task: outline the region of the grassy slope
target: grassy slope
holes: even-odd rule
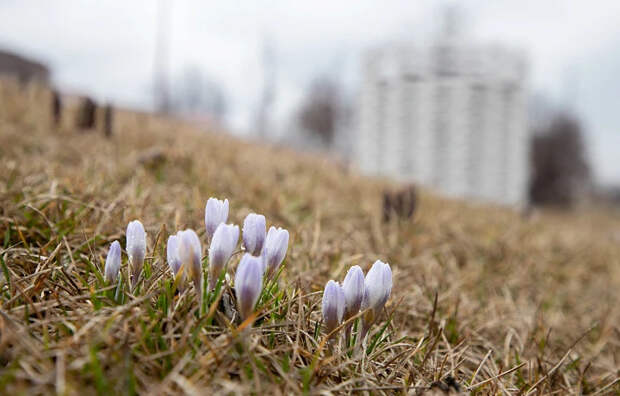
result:
[[[620,247],[617,214],[583,213],[571,217],[546,213],[526,221],[509,210],[463,204],[423,194],[415,221],[398,224],[381,224],[379,209],[383,184],[355,176],[329,162],[274,148],[256,146],[215,134],[201,134],[179,123],[130,113],[118,115],[116,135],[112,140],[63,128],[55,131],[48,127],[45,93],[16,94],[10,86],[0,88],[0,256],[3,272],[0,282],[0,392],[10,394],[20,390],[74,394],[129,390],[163,393],[194,392],[204,388],[225,392],[269,391],[279,393],[370,390],[380,393],[423,391],[434,382],[453,375],[462,388],[483,394],[534,390],[543,393],[591,392],[613,383],[618,376],[620,351]],[[238,224],[250,210],[265,214],[269,223],[290,229],[291,243],[280,285],[284,286],[261,300],[261,324],[240,332],[220,313],[198,314],[192,292],[181,298],[170,295],[164,242],[170,232],[189,226],[203,233],[204,205],[208,196],[227,197],[231,202],[231,220]],[[383,321],[372,330],[379,340],[365,359],[349,358],[346,353],[330,354],[319,331],[321,289],[329,278],[341,280],[351,264],[360,264],[365,271],[377,257],[392,263],[395,284],[387,310],[393,319],[382,334]],[[124,247],[124,228],[131,219],[140,218],[147,228],[149,273],[137,294],[121,293],[124,304],[116,303],[113,291],[106,290],[100,276],[108,243],[118,238]],[[155,146],[164,153],[167,161],[139,164],[139,158]],[[617,382],[605,390],[620,392]]]

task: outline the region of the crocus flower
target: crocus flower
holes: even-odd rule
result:
[[[234,285],[238,309],[243,320],[247,319],[253,311],[258,300],[262,289],[262,281],[263,271],[261,259],[246,253],[241,260],[236,271]]]
[[[109,249],[105,264],[104,270],[105,276],[106,281],[110,283],[114,283],[118,277],[120,269],[121,263],[121,247],[119,241],[114,241],[111,245]]]
[[[345,304],[344,321],[348,320],[359,312],[364,294],[365,287],[364,284],[364,275],[362,269],[356,265],[350,268],[346,275],[342,286],[345,296]],[[346,345],[349,345],[351,335],[351,331],[353,323],[352,322],[346,325],[345,332]]]
[[[367,332],[370,327],[378,317],[385,304],[390,297],[392,286],[392,273],[389,264],[377,260],[368,272],[365,278],[364,285],[365,286],[364,295],[361,306],[361,310],[368,310],[362,317],[362,328],[360,340],[364,338]]]
[[[187,272],[193,280],[196,293],[200,300],[202,297],[202,282],[201,259],[201,250],[202,252],[200,241],[196,233],[191,228],[177,233],[178,243],[178,257],[180,260],[183,270],[187,270]]]
[[[181,260],[179,256],[179,236],[180,232],[175,235],[169,236],[167,244],[167,262],[172,272],[175,277],[180,276],[178,283],[178,288],[182,291],[184,287],[184,282],[186,277],[187,269],[182,268],[182,264]]]
[[[345,311],[344,315],[345,321],[359,312],[364,294],[365,287],[364,283],[365,281],[362,269],[357,265],[350,268],[346,275],[342,286],[345,296]]]
[[[181,268],[181,261],[178,254],[179,240],[178,235],[170,235],[167,242],[167,262],[172,272],[175,277]]]
[[[278,227],[277,229],[273,226],[269,228],[266,238],[262,253],[263,265],[269,276],[275,273],[285,257],[288,248],[289,234],[287,230]]]
[[[260,256],[266,236],[266,224],[265,217],[262,215],[251,213],[245,218],[243,225],[243,244],[247,252],[255,256]]]
[[[322,313],[327,332],[330,333],[339,326],[343,318],[345,306],[345,296],[344,291],[338,283],[332,280],[329,280],[326,285],[323,293],[322,304]]]
[[[146,250],[146,234],[143,226],[141,222],[136,219],[128,224],[126,232],[126,250],[129,257],[131,278],[131,283],[132,289],[136,285],[141,271],[143,267]]]
[[[239,237],[239,227],[235,225],[220,224],[217,228],[212,238],[209,250],[209,291],[214,288],[219,277],[226,264],[230,258],[237,244]]]
[[[226,222],[228,217],[229,209],[229,203],[227,199],[223,201],[219,200],[215,198],[209,198],[206,205],[205,210],[205,223],[207,238],[210,241],[213,237],[216,230],[219,225]]]

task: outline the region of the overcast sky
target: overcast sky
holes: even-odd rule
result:
[[[295,107],[311,79],[324,72],[336,73],[352,93],[357,88],[359,56],[368,47],[391,41],[425,41],[436,28],[438,6],[452,2],[423,0],[384,1],[356,0],[299,2],[295,1],[239,1],[167,0],[170,13],[169,72],[171,77],[179,76],[189,67],[198,67],[222,85],[228,98],[228,122],[239,133],[250,131],[262,81],[262,44],[268,36],[275,54],[277,97],[275,117],[282,133],[286,118]],[[463,5],[463,31],[473,42],[500,43],[524,49],[530,63],[530,90],[572,107],[581,115],[587,130],[588,147],[598,180],[604,183],[620,183],[620,1],[471,0],[458,2]],[[112,100],[119,104],[148,109],[152,107],[157,1],[42,0],[38,1],[0,0],[0,48],[12,49],[47,62],[52,68],[54,82],[65,90],[88,93],[100,100]]]

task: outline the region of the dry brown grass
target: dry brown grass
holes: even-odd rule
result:
[[[334,393],[410,394],[440,392],[454,378],[462,391],[478,394],[521,393],[619,393],[620,345],[620,215],[586,210],[572,215],[543,213],[527,220],[510,210],[446,200],[424,193],[414,222],[381,224],[380,199],[385,183],[361,178],[321,158],[304,156],[282,149],[251,144],[214,133],[202,133],[183,123],[129,112],[118,115],[116,136],[108,141],[99,133],[82,134],[65,124],[59,131],[49,127],[46,91],[31,87],[20,93],[14,85],[0,84],[0,256],[3,274],[0,280],[0,394],[37,393],[81,394],[104,393],[192,394],[269,392],[273,394]],[[279,289],[261,300],[259,321],[253,328],[239,329],[220,312],[198,313],[192,292],[181,297],[169,293],[170,276],[166,266],[164,242],[168,234],[186,226],[203,231],[204,205],[209,195],[231,199],[231,220],[238,224],[250,210],[265,214],[269,223],[290,229],[291,243]],[[377,257],[392,263],[395,285],[382,322],[371,331],[381,337],[370,354],[362,358],[326,348],[320,322],[320,290],[329,278],[341,280],[351,264],[360,264],[365,271]],[[124,228],[131,219],[140,218],[147,228],[149,273],[135,296],[124,290],[121,304],[101,281],[103,259],[109,243],[118,238],[124,247]],[[160,149],[166,160],[138,163],[146,150]]]

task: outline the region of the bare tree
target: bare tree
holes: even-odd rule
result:
[[[259,136],[263,139],[267,137],[268,130],[270,127],[270,120],[272,109],[276,96],[276,64],[275,45],[268,35],[265,35],[262,44],[262,52],[261,56],[262,60],[263,83],[258,105],[256,116],[256,127]]]
[[[175,82],[173,85],[172,104],[172,110],[177,113],[195,115],[205,115],[219,121],[223,120],[227,109],[226,98],[222,88],[215,80],[209,77],[198,67],[192,66],[187,68]]]
[[[531,159],[532,173],[530,188],[530,199],[533,205],[550,205],[568,207],[574,204],[581,197],[591,189],[591,171],[586,156],[581,124],[577,118],[567,113],[561,113],[551,118],[543,129],[537,131],[532,141]]]
[[[170,109],[170,95],[168,81],[168,73],[169,61],[168,57],[169,51],[169,42],[171,19],[171,2],[167,0],[159,0],[157,12],[157,26],[155,42],[155,46],[154,65],[155,69],[154,78],[154,85],[155,105],[157,110],[163,113],[167,113]]]
[[[340,88],[332,79],[325,77],[319,77],[312,82],[299,110],[297,117],[299,123],[302,128],[308,132],[320,138],[324,144],[329,145],[333,143],[335,138],[339,122],[344,113],[344,107]]]

